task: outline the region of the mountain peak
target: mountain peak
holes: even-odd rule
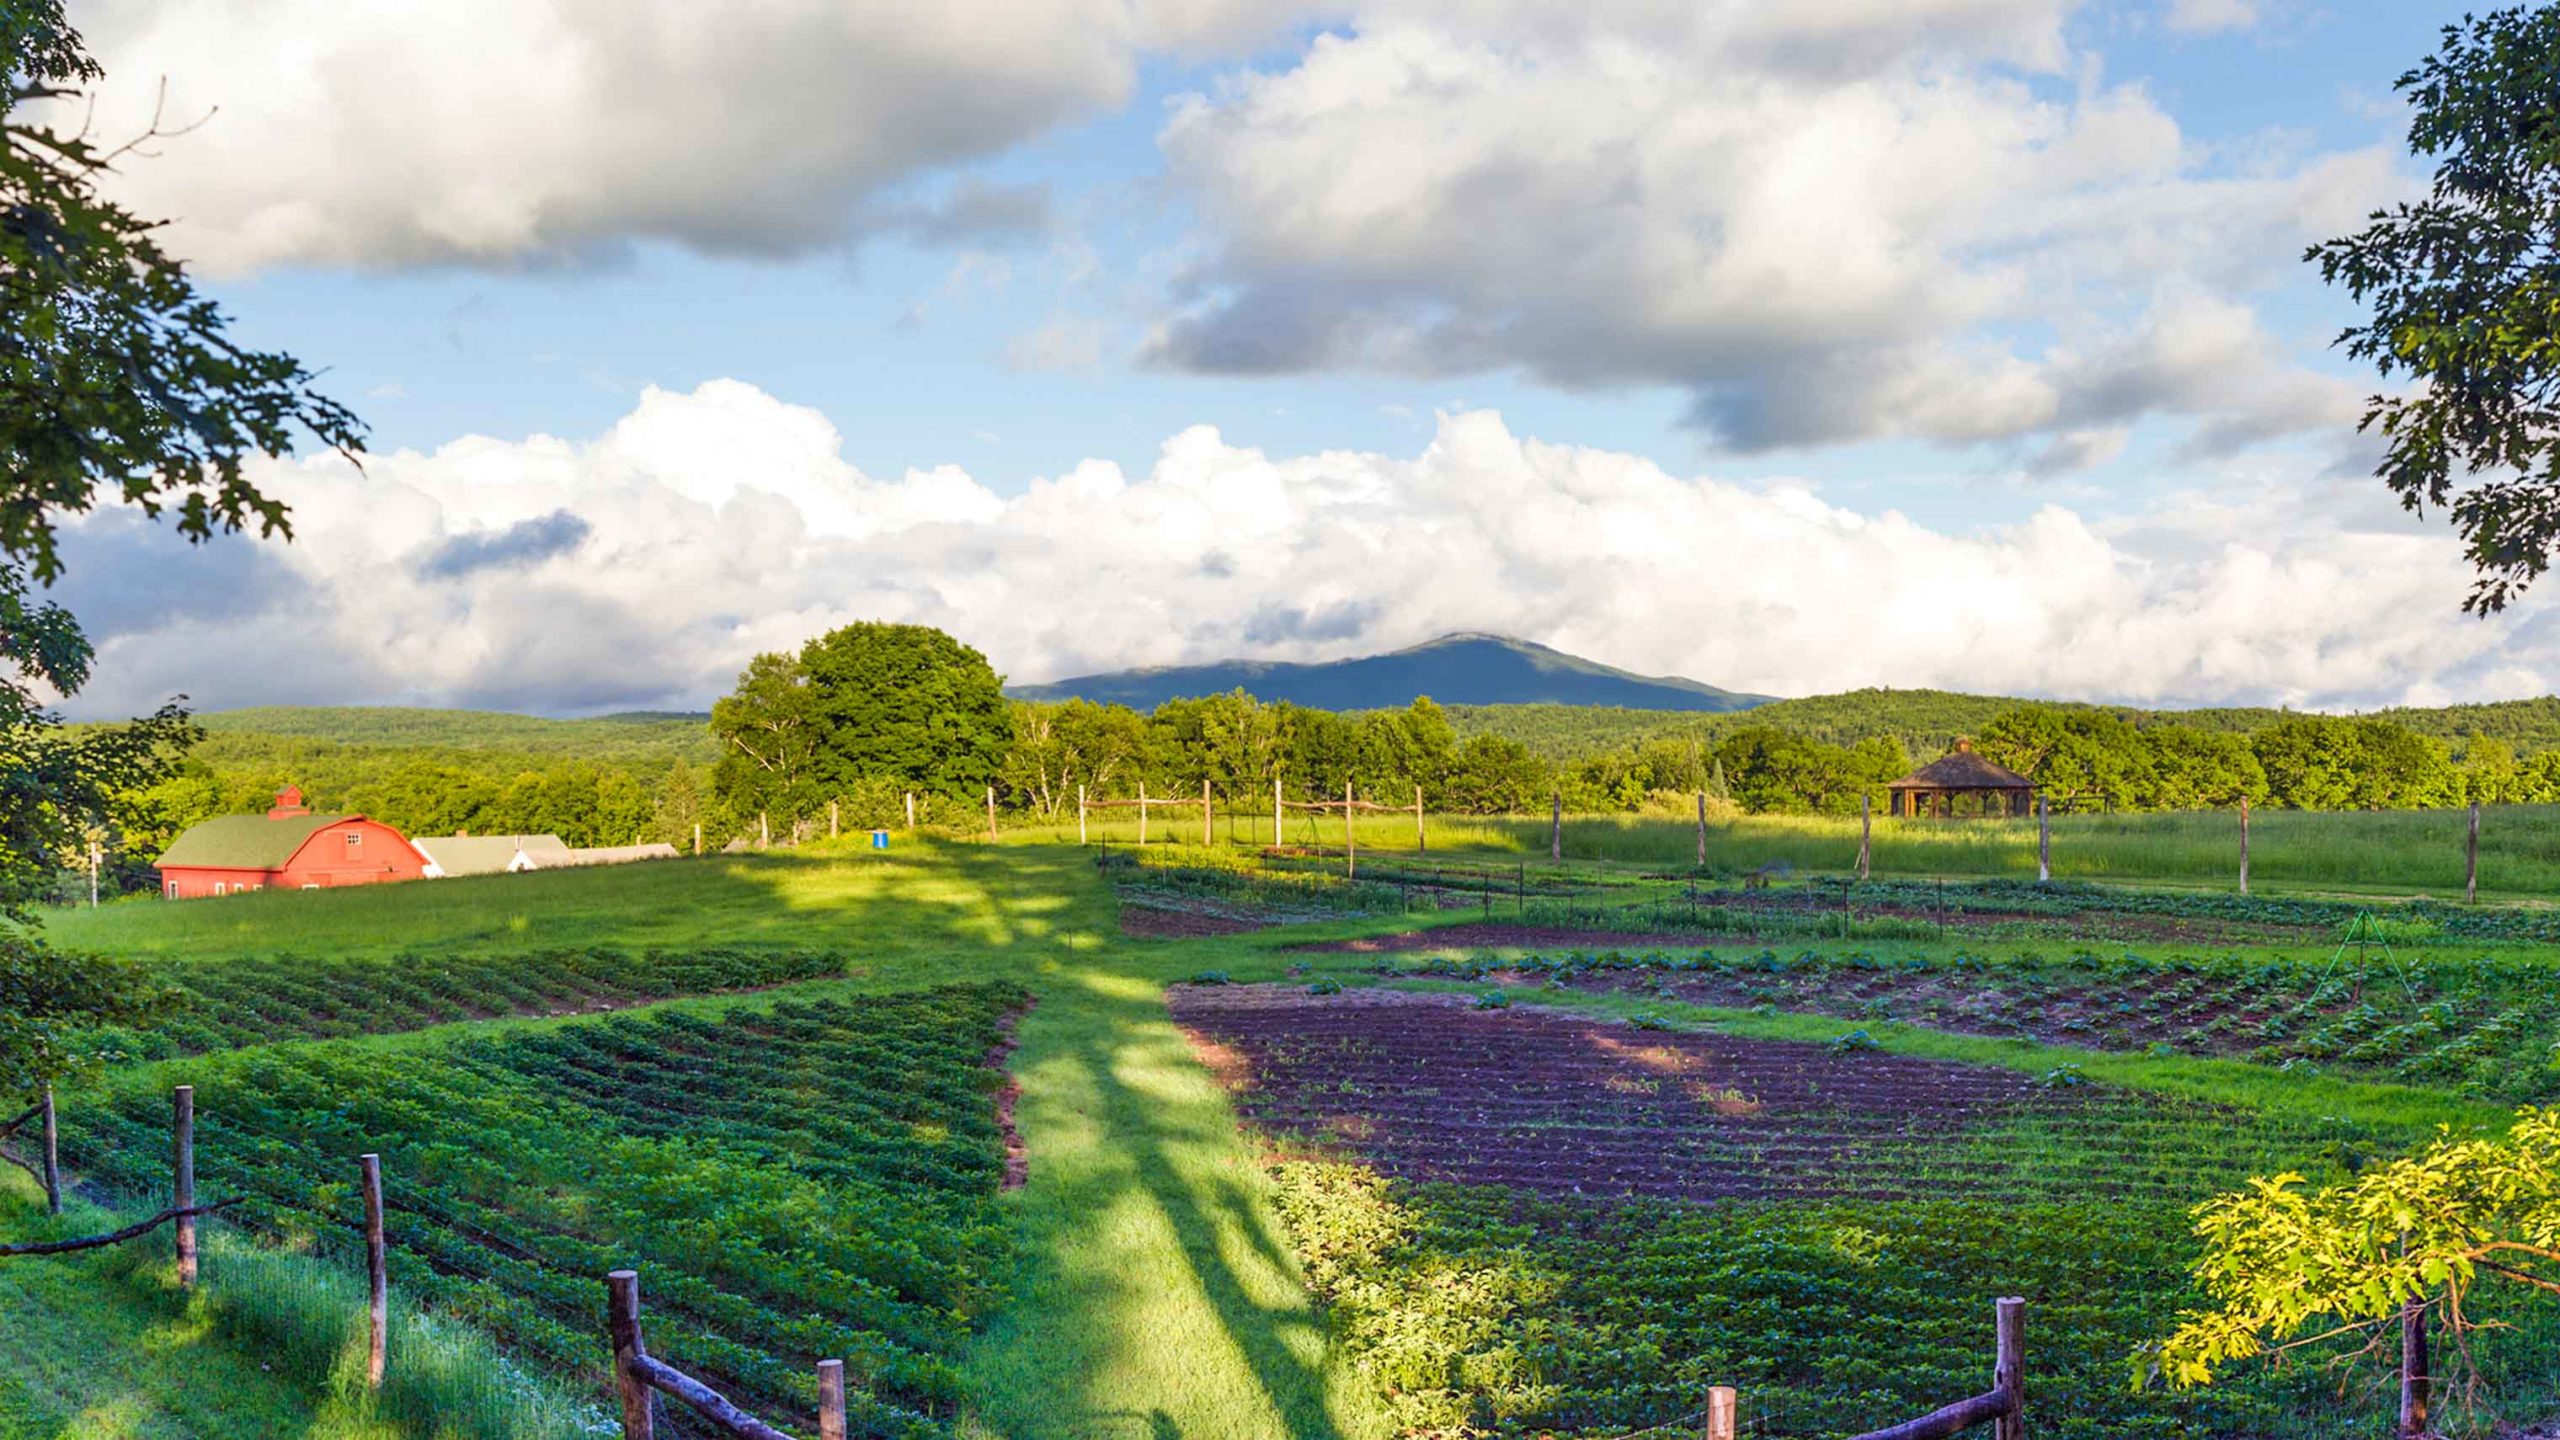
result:
[[[1165,701],[1244,690],[1263,700],[1331,710],[1396,709],[1423,695],[1448,704],[1552,703],[1666,710],[1726,711],[1750,708],[1771,698],[1734,692],[1685,678],[1643,676],[1561,652],[1545,645],[1486,632],[1458,631],[1384,654],[1314,663],[1231,660],[1198,665],[1144,668],[1082,676],[1014,689],[1016,697],[1037,700],[1080,698],[1148,710]]]

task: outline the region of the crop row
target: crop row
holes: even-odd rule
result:
[[[2377,1437],[2387,1433],[2381,1362],[2258,1368],[2207,1390],[2176,1392],[2131,1384],[2137,1352],[2198,1300],[2184,1272],[2192,1244],[2178,1203],[2043,1203],[1987,1210],[1979,1203],[1926,1199],[1786,1205],[1538,1200],[1501,1188],[1397,1184],[1353,1165],[1294,1161],[1276,1167],[1278,1204],[1297,1253],[1353,1363],[1386,1392],[1403,1434],[1612,1436],[1693,1416],[1714,1384],[1739,1388],[1747,1435],[1824,1438],[1881,1427],[1988,1388],[1992,1299],[2007,1293],[2028,1298],[2029,1428],[2057,1440],[2109,1437]],[[2514,1327],[2476,1340],[2489,1410],[2457,1417],[2487,1428],[2498,1396],[2521,1397],[2548,1379],[2549,1352],[2560,1339],[2560,1303],[2523,1302]]]
[[[1666,999],[1739,1008],[1765,1007],[2113,1050],[2155,1049],[2294,1067],[2314,1066],[2453,1089],[2478,1098],[2537,1102],[2560,1097],[2560,1020],[2548,1004],[2549,967],[2526,961],[2369,956],[2299,961],[2231,956],[2157,958],[2083,951],[2059,961],[2022,953],[2006,961],[1975,953],[1882,958],[1867,951],[1763,950],[1757,952],[1570,950],[1509,959],[1432,960],[1402,971],[1476,979],[1507,971],[1574,988],[1634,991]]]
[[[385,959],[260,956],[215,964],[166,962],[148,967],[150,979],[176,992],[174,1011],[146,1025],[92,1031],[94,1048],[110,1060],[161,1060],[289,1039],[335,1038],[394,1032],[504,1015],[549,1015],[616,1007],[677,996],[741,991],[842,974],[846,960],[828,953],[719,948],[634,953],[590,948],[513,955],[401,956]]]
[[[287,1243],[343,1247],[360,1217],[349,1185],[359,1153],[382,1152],[393,1283],[418,1302],[484,1328],[522,1359],[558,1374],[601,1381],[601,1275],[631,1265],[647,1271],[653,1350],[767,1411],[804,1414],[814,1403],[811,1361],[840,1356],[859,1385],[858,1433],[944,1436],[960,1397],[952,1357],[1000,1296],[1005,1244],[991,1206],[1002,1175],[1002,1147],[985,1059],[1021,992],[999,985],[957,985],[929,991],[723,1014],[623,1016],[415,1050],[333,1045],[212,1056],[188,1071],[199,1097],[199,1192],[250,1198],[242,1224]],[[165,1171],[167,1098],[159,1089],[115,1081],[65,1105],[67,1160],[107,1186],[147,1196]]]

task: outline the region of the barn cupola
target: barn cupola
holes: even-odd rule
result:
[[[289,785],[278,792],[275,803],[268,813],[269,819],[280,819],[308,815],[310,811],[298,786]]]

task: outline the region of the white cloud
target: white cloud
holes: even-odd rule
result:
[[[204,265],[229,272],[285,261],[370,265],[558,259],[636,239],[665,239],[716,252],[775,254],[827,244],[863,222],[933,234],[1036,225],[1039,196],[963,187],[944,202],[891,204],[859,216],[863,201],[921,170],[996,151],[1052,126],[1115,108],[1129,93],[1140,53],[1160,46],[1210,46],[1256,32],[1267,22],[1242,0],[750,0],[714,5],[674,0],[86,0],[73,15],[107,70],[96,133],[117,139],[145,129],[164,76],[170,124],[205,123],[126,165],[115,191],[145,215],[175,217],[171,245]]]
[[[288,547],[231,540],[180,561],[166,533],[103,515],[75,524],[64,599],[95,620],[103,648],[89,713],[129,710],[181,689],[214,706],[276,700],[453,703],[568,711],[705,703],[750,656],[859,617],[928,622],[963,636],[1018,678],[1235,655],[1310,659],[1371,651],[1462,628],[1513,633],[1631,668],[1786,694],[1886,683],[2142,701],[2369,705],[2416,695],[2498,696],[2560,688],[2560,636],[2539,604],[2487,624],[2457,614],[2466,578],[2450,535],[2402,516],[2375,484],[2311,480],[2265,452],[2143,513],[2099,522],[2050,504],[2011,524],[1962,533],[1831,505],[1806,489],[1674,476],[1641,456],[1521,439],[1490,412],[1445,415],[1419,454],[1263,455],[1199,426],[1172,436],[1143,475],[1091,460],[1004,497],[952,468],[875,480],[845,463],[837,430],[820,414],[726,380],[683,394],[650,390],[625,419],[592,441],[478,439],[371,458],[362,478],[334,459],[274,465],[261,477],[295,505],[298,540]],[[134,576],[171,577],[147,595]]]
[[[1563,387],[1666,383],[1689,391],[1699,421],[1744,450],[1909,435],[1959,445],[2117,426],[2154,411],[2222,419],[2230,389],[2258,396],[2253,422],[2212,432],[2227,440],[2288,428],[2316,410],[2283,352],[2255,342],[2192,355],[2130,390],[2069,361],[2121,349],[2164,310],[2235,310],[2272,276],[2293,276],[2302,243],[2348,224],[2401,183],[2380,149],[2279,163],[2220,159],[2191,140],[2140,84],[2100,84],[2095,59],[2064,48],[2059,0],[1857,6],[1507,6],[1491,0],[1373,0],[1354,31],[1320,36],[1294,67],[1246,76],[1177,103],[1159,138],[1173,181],[1204,217],[1209,242],[1147,348],[1160,364],[1243,375],[1351,368],[1434,375],[1516,367]],[[1870,10],[1904,23],[1857,25]]]
[[[2249,28],[2259,22],[2258,0],[2168,0],[2165,16],[2168,26],[2173,30],[2191,33],[2205,33]]]

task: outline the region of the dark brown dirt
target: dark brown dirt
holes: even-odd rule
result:
[[[1284,986],[1179,986],[1168,993],[1174,1015],[1251,1120],[1278,1141],[1348,1152],[1400,1179],[1508,1186],[1547,1194],[1691,1199],[1888,1196],[1948,1141],[2031,1108],[2077,1106],[2081,1092],[2045,1089],[2016,1071],[1870,1053],[1833,1054],[1822,1046],[1686,1032],[1658,1032],[1541,1009],[1476,1010],[1462,998],[1365,989],[1318,997]]]
[[[1320,952],[1351,953],[1399,953],[1423,951],[1489,949],[1597,948],[1695,950],[1744,938],[1726,935],[1630,933],[1513,925],[1497,921],[1465,924],[1348,940],[1312,943],[1289,948]]]
[[[1020,1093],[1020,1083],[1005,1069],[1009,1056],[1018,1045],[1016,1031],[1023,1016],[1038,1003],[1033,997],[999,1020],[999,1040],[983,1059],[982,1064],[1005,1077],[997,1093],[997,1115],[1005,1153],[1004,1168],[1000,1189],[1006,1191],[1018,1189],[1027,1182],[1029,1166],[1028,1150],[1015,1122],[1015,1112]]]
[[[1120,913],[1120,927],[1127,936],[1145,939],[1195,939],[1250,933],[1265,927],[1260,923],[1226,916],[1144,907],[1123,903]]]

